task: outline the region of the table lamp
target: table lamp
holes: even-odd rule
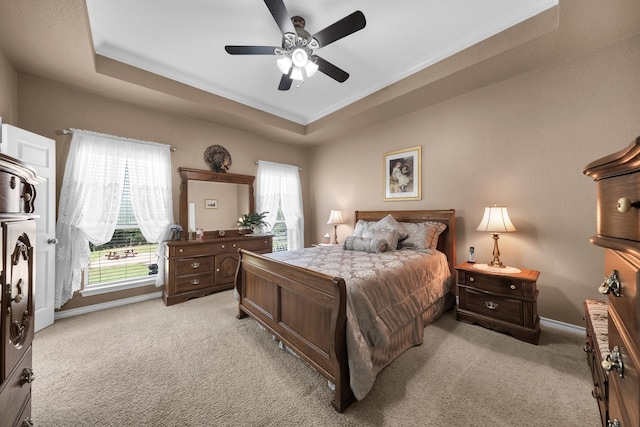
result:
[[[334,244],[338,244],[337,235],[337,225],[345,223],[343,222],[341,211],[339,210],[331,210],[330,216],[328,221],[327,224],[330,225],[334,225]]]
[[[499,233],[512,232],[516,230],[509,217],[506,206],[499,206],[495,205],[492,207],[485,207],[484,215],[477,229],[479,231],[492,232],[494,241],[493,257],[493,261],[487,265],[494,267],[506,267],[499,259],[500,253],[498,245]]]

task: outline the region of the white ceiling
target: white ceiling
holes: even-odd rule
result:
[[[307,125],[485,39],[559,4],[557,0],[407,0],[394,2],[387,0],[320,0],[304,2],[284,1],[290,16],[299,15],[306,19],[306,30],[313,34],[357,10],[364,12],[367,23],[366,28],[313,52],[351,74],[345,83],[340,83],[319,72],[298,88],[294,84],[288,92],[277,89],[281,74],[276,65],[277,57],[252,55],[242,56],[226,54],[224,45],[255,45],[280,46],[282,35],[263,0],[216,1],[212,0],[86,0],[92,39],[97,54],[252,107],[302,125]]]

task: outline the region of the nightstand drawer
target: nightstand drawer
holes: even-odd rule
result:
[[[532,283],[523,281],[509,277],[489,276],[485,274],[476,274],[467,271],[460,275],[459,280],[459,284],[481,290],[507,295],[520,296],[518,297],[526,296],[531,297],[534,293]]]
[[[490,317],[494,319],[506,321],[512,324],[523,325],[523,301],[518,299],[510,298],[477,291],[467,288],[459,288],[460,293],[459,298],[459,308],[463,310],[467,310]]]

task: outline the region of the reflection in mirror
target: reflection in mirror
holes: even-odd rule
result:
[[[203,229],[207,238],[207,233],[217,237],[219,230],[234,231],[238,235],[237,220],[242,214],[253,212],[255,208],[254,191],[253,185],[255,180],[255,176],[228,173],[224,173],[188,168],[177,168],[181,178],[180,195],[180,224],[184,230],[189,230],[189,218],[193,217],[194,227]],[[193,206],[193,214],[189,211]]]
[[[188,203],[194,203],[195,209],[195,226],[204,230],[227,230],[237,228],[237,220],[241,215],[249,212],[249,190],[247,185],[239,184],[200,181],[190,180],[188,184]]]

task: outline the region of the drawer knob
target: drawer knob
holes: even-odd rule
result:
[[[496,310],[499,306],[499,304],[492,301],[485,301],[485,305],[488,309],[492,310]]]
[[[621,427],[621,424],[619,420],[617,419],[613,419],[615,420],[608,420],[607,425],[607,427]]]
[[[33,420],[29,417],[25,419],[22,424],[22,427],[30,427],[34,426],[34,424]]]
[[[224,249],[225,247],[224,243],[222,246],[221,244],[221,248]]]
[[[469,281],[472,282],[476,281],[475,280],[475,278],[473,277],[469,277]]]
[[[514,284],[510,284],[510,288],[511,290],[515,290],[516,289],[516,285]]]
[[[33,382],[35,380],[35,376],[32,369],[30,368],[24,368],[20,380],[20,384],[21,386],[25,384]]]
[[[236,244],[233,244],[234,249],[236,246]]]
[[[591,393],[593,398],[595,398],[597,400],[602,400],[602,397],[600,393],[599,393],[597,388],[594,388]]]
[[[191,284],[194,285],[200,284],[198,283],[200,282],[199,279],[193,279],[192,281],[191,279]]]
[[[602,368],[609,372],[614,370],[618,373],[621,378],[623,377],[624,368],[622,359],[618,345],[614,347],[611,351],[601,363]]]
[[[191,265],[191,266],[193,269],[197,269],[200,265],[200,263],[198,262],[193,262]]]
[[[603,282],[599,288],[599,292],[605,295],[612,293],[614,296],[619,297],[621,296],[621,289],[622,285],[619,279],[617,270],[613,270],[611,274],[607,277],[605,277]]]
[[[178,251],[181,253],[184,252],[184,249],[180,248]]]
[[[640,208],[640,202],[636,201],[637,202],[632,202],[629,198],[625,197],[618,199],[617,204],[617,210],[621,213],[625,213],[631,210],[631,208]]]

